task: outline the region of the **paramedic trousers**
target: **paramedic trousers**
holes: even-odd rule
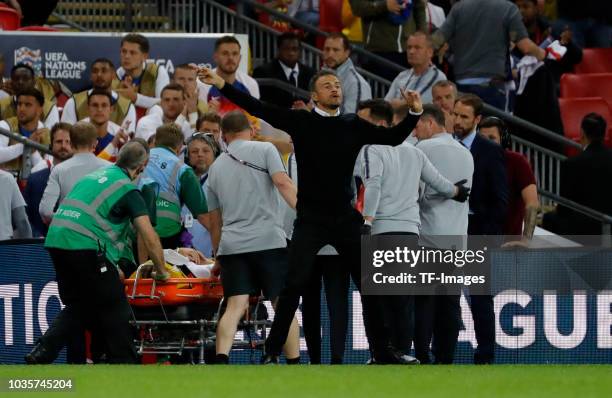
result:
[[[130,324],[131,311],[117,269],[106,258],[99,256],[95,250],[67,250],[50,248],[49,251],[54,265],[60,298],[65,306],[60,312],[46,333],[41,337],[40,342],[52,355],[57,356],[62,348],[72,339],[75,333],[81,333],[85,329],[91,330],[101,341],[105,348],[109,363],[135,363],[137,358],[134,343],[134,338]]]

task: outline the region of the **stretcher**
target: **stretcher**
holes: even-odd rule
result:
[[[161,284],[154,279],[142,277],[144,265],[140,265],[132,278],[124,280],[126,294],[132,310],[132,323],[137,330],[135,341],[137,352],[142,356],[161,355],[181,358],[181,362],[204,364],[214,361],[215,341],[215,333],[218,322],[225,308],[225,300],[220,280],[216,277],[206,278],[171,278]],[[256,351],[263,349],[267,331],[271,324],[267,317],[267,311],[262,297],[251,297],[249,308],[239,325],[237,336],[244,336],[234,340],[232,349],[247,349],[251,351],[251,360],[255,363]]]

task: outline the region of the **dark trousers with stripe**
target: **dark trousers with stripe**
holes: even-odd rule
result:
[[[60,312],[46,333],[41,337],[40,342],[55,359],[62,348],[85,329],[91,330],[100,340],[104,347],[109,363],[135,363],[137,358],[134,343],[134,337],[129,322],[132,313],[116,268],[104,258],[98,257],[96,250],[73,250],[49,249],[56,273],[60,298],[65,306]]]
[[[350,208],[345,211],[334,213],[334,215],[322,215],[320,209],[309,210],[298,210],[298,216],[295,222],[290,251],[290,259],[289,270],[285,285],[279,297],[276,312],[271,331],[265,345],[266,353],[273,355],[279,355],[282,347],[286,340],[289,328],[294,315],[298,307],[300,296],[307,293],[309,284],[315,273],[315,262],[317,254],[321,248],[327,244],[331,244],[338,252],[344,263],[348,265],[351,276],[357,288],[361,290],[361,265],[360,228],[363,223],[362,216],[355,210]],[[361,296],[366,333],[371,349],[382,354],[387,349],[389,340],[384,327],[384,322],[375,298],[371,296]]]

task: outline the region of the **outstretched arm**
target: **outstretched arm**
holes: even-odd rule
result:
[[[223,95],[235,104],[252,115],[264,120],[273,126],[286,132],[290,135],[293,135],[293,128],[299,124],[298,119],[306,112],[295,110],[290,110],[266,103],[236,89],[231,84],[226,84],[222,78],[209,68],[199,68],[198,73],[199,79],[206,84],[213,85],[219,89]]]
[[[409,111],[405,118],[398,124],[390,128],[376,126],[364,120],[359,119],[357,129],[361,134],[361,146],[369,144],[390,145],[394,146],[400,144],[405,140],[415,127],[419,119],[423,109],[421,99],[418,92],[409,90],[405,91],[401,91],[404,102],[409,108]]]

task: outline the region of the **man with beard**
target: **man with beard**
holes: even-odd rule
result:
[[[342,86],[343,100],[340,110],[341,114],[352,113],[356,113],[359,102],[371,99],[372,95],[370,85],[357,71],[350,57],[351,51],[350,43],[347,37],[341,33],[332,33],[325,40],[323,51],[323,61],[325,67],[334,71],[338,77]]]
[[[70,128],[70,138],[72,147],[74,152],[71,158],[51,170],[49,180],[42,197],[39,207],[40,216],[45,223],[50,223],[57,205],[67,196],[78,181],[87,174],[103,167],[109,166],[112,163],[96,157],[93,153],[97,144],[97,135],[96,128],[90,123],[81,121],[77,123]]]
[[[507,210],[509,193],[506,172],[505,157],[502,147],[483,137],[477,131],[477,127],[482,117],[483,101],[477,96],[473,94],[465,94],[457,99],[454,108],[454,130],[455,138],[472,153],[474,161],[474,168],[471,194],[469,200],[468,235],[502,235]],[[479,364],[494,363],[495,337],[495,318],[492,295],[471,295],[470,305],[474,322],[475,335],[478,345],[474,355],[474,363]]]
[[[161,95],[161,103],[162,113],[155,112],[140,119],[137,126],[135,136],[147,140],[155,133],[157,128],[168,123],[175,123],[181,130],[186,141],[193,131],[189,122],[183,114],[185,103],[185,92],[183,86],[172,83],[163,88]]]
[[[219,146],[213,134],[205,132],[196,132],[192,136],[186,143],[185,164],[191,166],[199,180],[204,194],[206,196],[206,190],[209,168],[221,153]],[[198,222],[194,222],[194,217],[187,207],[183,206],[184,225],[191,237],[192,247],[203,253],[207,257],[212,257],[212,246],[210,234],[206,228]]]
[[[259,87],[256,81],[245,73],[237,70],[241,60],[241,45],[236,38],[232,36],[223,36],[216,41],[213,58],[216,65],[214,72],[235,88],[256,98],[260,98],[260,92]],[[204,84],[199,87],[199,98],[207,102],[211,108],[216,109],[216,112],[221,116],[232,110],[238,109],[238,107],[222,95],[218,89]]]
[[[33,172],[28,179],[27,184],[23,193],[27,206],[27,213],[32,229],[32,237],[41,237],[45,236],[48,228],[41,218],[38,209],[50,175],[51,169],[71,157],[73,152],[70,139],[70,125],[66,123],[57,123],[51,130],[51,149],[54,157],[38,164],[44,166],[39,170]]]
[[[207,112],[208,106],[206,102],[198,97],[197,70],[194,66],[187,64],[182,64],[175,67],[175,71],[171,82],[177,84],[184,88],[185,98],[185,106],[182,113],[184,117],[188,120],[192,128],[197,130],[197,120]],[[163,111],[160,105],[155,105],[149,110],[148,114],[150,115],[154,113],[162,114]]]
[[[50,144],[49,137],[49,131],[40,120],[40,116],[43,111],[44,101],[44,97],[37,89],[30,87],[22,90],[16,97],[16,115],[8,118],[0,122],[0,128],[17,133],[33,141],[46,145]],[[42,160],[41,154],[30,147],[25,146],[2,135],[0,138],[0,167],[16,176],[22,182],[28,178],[33,167]]]
[[[304,294],[313,275],[315,258],[320,249],[327,244],[331,244],[350,267],[354,283],[361,289],[360,251],[361,229],[363,225],[362,215],[351,206],[352,194],[351,183],[355,162],[361,147],[368,144],[397,145],[404,141],[417,122],[422,109],[420,97],[416,92],[405,93],[405,98],[411,110],[408,116],[395,127],[389,128],[375,126],[353,114],[339,115],[342,102],[342,89],[340,81],[334,72],[327,70],[320,71],[311,79],[310,91],[315,107],[312,111],[300,110],[286,110],[260,101],[236,89],[213,71],[203,67],[198,75],[206,83],[214,86],[227,98],[255,116],[288,133],[293,141],[300,183],[298,194],[297,213],[290,251],[289,270],[284,289],[280,294],[273,326],[266,344],[262,363],[278,363],[280,353],[299,302],[300,295]],[[363,295],[362,300],[366,330],[376,363],[406,363],[401,355],[389,346],[389,339],[384,328],[380,313],[368,295]],[[321,146],[322,137],[326,144]]]
[[[73,124],[89,116],[88,99],[93,90],[103,91],[107,92],[111,95],[113,108],[109,120],[118,125],[129,124],[125,130],[129,132],[134,132],[136,125],[136,113],[134,104],[128,98],[120,96],[117,92],[111,89],[112,82],[115,75],[115,69],[112,61],[105,58],[98,58],[91,65],[90,79],[92,83],[92,88],[77,93],[67,100],[63,108],[61,119],[62,122]]]
[[[20,63],[16,65],[11,69],[10,90],[14,95],[0,100],[0,119],[5,120],[17,115],[17,98],[20,93],[26,90],[36,89],[40,92],[44,100],[42,107],[40,118],[46,128],[50,128],[59,121],[59,113],[55,101],[55,92],[51,85],[48,81],[41,78],[37,79],[34,70],[27,64]]]

